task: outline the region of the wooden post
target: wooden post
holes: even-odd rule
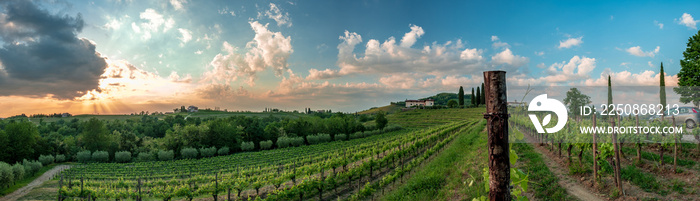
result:
[[[623,183],[622,185],[620,170],[621,172],[620,153],[620,148],[618,143],[617,136],[616,132],[612,131],[612,140],[614,151],[614,157],[613,162],[614,160],[614,169],[615,179],[616,185],[620,193],[620,194],[624,195],[623,188]],[[613,117],[614,118],[610,118],[612,128],[616,126],[615,118]]]
[[[138,187],[137,185],[138,192],[137,201],[141,201],[142,200],[141,189],[141,178],[139,178],[138,181]]]
[[[593,147],[592,145],[593,153],[593,173],[594,185],[597,185],[598,170],[597,153],[597,141],[596,124],[596,116],[594,113],[592,117],[593,127]]]
[[[671,135],[669,135],[673,137],[674,141],[674,151],[673,168],[673,172],[675,173],[677,169],[678,148],[678,138],[677,138],[675,133]],[[672,128],[674,128],[676,127],[676,123],[675,116],[672,116]],[[663,161],[663,158],[662,159]]]
[[[489,187],[489,199],[492,201],[511,201],[510,184],[510,168],[508,134],[507,118],[508,118],[507,108],[506,71],[487,71],[483,73],[484,77],[484,91],[486,110],[484,116],[487,120],[488,135],[489,173]]]

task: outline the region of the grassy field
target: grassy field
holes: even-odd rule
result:
[[[380,107],[378,107],[358,112],[358,114],[374,114],[378,112],[382,111],[386,113],[392,114],[398,112],[400,112],[403,107],[398,105],[391,104],[386,106]]]
[[[0,191],[0,196],[3,196],[11,193],[18,189],[23,187],[30,183],[32,181],[40,176],[57,165],[58,164],[50,164],[52,165],[45,166],[40,169],[37,173],[30,177],[27,177],[17,182],[13,185],[8,188],[4,189]]]

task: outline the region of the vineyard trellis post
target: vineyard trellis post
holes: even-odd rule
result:
[[[488,137],[487,147],[488,146],[489,161],[488,165],[489,169],[489,199],[492,201],[496,200],[500,201],[504,200],[508,201],[511,200],[510,185],[510,166],[507,119],[508,117],[507,108],[506,71],[484,71],[484,89],[486,112],[483,117],[487,119]]]
[[[594,129],[593,132],[593,147],[592,145],[593,153],[593,173],[594,185],[597,185],[598,171],[597,149],[597,137],[596,130]],[[593,128],[594,128],[596,128],[596,117],[595,113],[592,117]]]

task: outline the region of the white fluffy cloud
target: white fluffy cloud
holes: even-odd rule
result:
[[[698,22],[698,20],[694,20],[694,19],[691,15],[687,13],[683,13],[681,17],[675,20],[678,24],[683,25],[689,28],[693,29],[697,29],[696,25]]]
[[[642,50],[640,46],[635,46],[627,49],[626,50],[629,54],[640,57],[654,57],[656,53],[657,54],[658,54],[660,50],[660,46],[657,46],[653,51],[645,52]]]
[[[607,86],[607,76],[610,75],[612,81],[614,81],[616,86],[659,86],[660,74],[653,71],[647,70],[640,73],[632,73],[628,71],[613,72],[609,69],[607,69],[601,73],[599,78],[595,79],[589,79],[582,82],[585,86]],[[677,86],[678,79],[677,75],[669,76],[667,73],[665,76],[665,82],[666,86]]]
[[[589,74],[596,66],[596,59],[587,57],[573,56],[568,62],[564,61],[560,63],[555,63],[549,66],[546,70],[548,75],[544,77],[540,77],[539,80],[534,81],[540,83],[545,83],[550,84],[571,82],[574,81],[589,78]]]
[[[560,40],[558,49],[566,48],[570,48],[574,46],[578,46],[583,43],[582,38],[583,37],[579,37],[577,38],[569,38],[566,40],[561,41]]]
[[[319,70],[313,69],[309,70],[309,75],[306,79],[326,79],[353,74],[374,74],[385,75],[397,73],[412,72],[422,73],[424,75],[443,75],[459,73],[468,73],[475,70],[484,63],[483,54],[482,50],[465,48],[462,40],[448,41],[442,44],[435,42],[429,45],[425,45],[419,48],[412,48],[419,37],[425,33],[422,28],[416,25],[410,25],[411,30],[404,35],[398,45],[396,38],[390,37],[382,42],[376,39],[371,39],[366,42],[363,56],[359,57],[354,53],[355,47],[364,41],[358,33],[346,31],[338,38],[342,41],[338,46],[338,70],[332,69]]]
[[[654,22],[654,26],[655,25],[659,27],[659,29],[663,29],[664,28],[664,24],[663,23],[659,23],[659,22],[655,20]]]
[[[172,5],[175,10],[182,10],[184,7],[183,3],[187,3],[187,0],[170,0],[170,4]]]
[[[187,29],[179,28],[178,30],[182,36],[183,37],[179,38],[182,42],[183,44],[186,43],[192,39],[192,33],[191,31]]]
[[[268,24],[263,25],[256,21],[249,23],[255,34],[254,39],[246,44],[247,53],[243,54],[237,53],[237,48],[224,41],[222,49],[224,53],[217,54],[210,64],[213,69],[204,73],[204,81],[222,81],[227,82],[236,81],[238,77],[247,77],[246,82],[251,86],[255,85],[256,74],[269,68],[273,69],[276,75],[280,76],[288,67],[287,61],[293,50],[291,43],[291,37],[286,37],[280,32],[273,32],[267,29]]]
[[[498,49],[498,48],[507,47],[505,48],[510,47],[508,43],[500,41],[500,39],[499,37],[494,35],[495,36],[491,36],[491,41],[493,42],[492,47]]]
[[[507,65],[515,67],[523,66],[529,62],[529,58],[516,55],[515,56],[509,48],[506,48],[505,50],[499,53],[498,53],[491,58],[493,63],[497,65]]]
[[[146,40],[150,39],[153,33],[166,32],[174,26],[175,22],[172,17],[167,19],[162,15],[153,9],[150,8],[140,13],[139,17],[144,21],[138,25],[134,22],[132,22],[132,29],[137,33],[142,33],[142,39]]]
[[[265,16],[276,21],[278,26],[286,25],[287,27],[291,27],[292,23],[288,12],[282,12],[276,4],[272,3],[270,3],[270,9],[265,12]]]
[[[411,31],[405,34],[403,38],[401,39],[401,43],[400,45],[401,47],[410,48],[417,40],[419,38],[424,34],[423,28],[416,25],[410,25]]]

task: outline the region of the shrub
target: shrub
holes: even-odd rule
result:
[[[148,152],[140,152],[137,157],[137,160],[143,162],[149,161],[153,161],[154,159],[153,154],[152,154]]]
[[[274,143],[270,140],[266,140],[268,141],[262,141],[258,144],[260,144],[260,148],[264,150],[271,149],[273,144]]]
[[[53,163],[55,159],[52,155],[40,155],[39,160],[42,164],[43,165],[45,166]]]
[[[365,135],[361,132],[356,132],[352,134],[350,134],[350,139],[356,139],[361,138]]]
[[[224,155],[228,155],[230,151],[228,147],[224,147],[220,148],[217,152],[217,154],[221,156]]]
[[[61,163],[66,161],[66,159],[65,155],[59,154],[60,155],[56,155],[55,160],[56,163]]]
[[[294,146],[299,146],[304,145],[304,138],[302,137],[293,137],[295,138],[291,138],[291,145]]]
[[[277,140],[277,147],[280,148],[284,148],[289,147],[289,146],[291,143],[291,139],[288,137],[279,137]]]
[[[2,184],[2,186],[0,186],[0,188],[3,188],[8,186],[13,182],[15,177],[13,173],[12,167],[8,164],[4,162],[0,162],[0,184]]]
[[[109,161],[109,156],[108,152],[104,151],[95,151],[92,155],[92,160],[96,162],[102,162],[104,163]]]
[[[314,135],[308,135],[307,137],[306,135],[307,142],[312,145],[314,144],[318,144],[319,142],[318,136]]]
[[[253,142],[242,142],[241,145],[241,150],[245,151],[249,151],[254,149],[255,147]]]
[[[40,162],[36,161],[29,161],[25,159],[24,159],[22,164],[25,170],[25,174],[28,175],[33,175],[35,174],[41,169],[42,165]]]
[[[92,155],[91,151],[87,150],[85,150],[77,153],[76,158],[79,162],[84,163],[85,163],[89,162],[92,156]]]
[[[158,160],[162,161],[173,160],[174,156],[174,152],[175,151],[171,150],[166,151],[163,150],[159,151],[157,155],[158,155]]]
[[[387,126],[384,130],[384,132],[398,131],[399,130],[403,129],[404,128],[399,125],[389,125],[391,126]]]
[[[17,181],[22,180],[20,179],[24,178],[25,172],[24,166],[23,165],[19,163],[14,163],[16,164],[12,166],[12,170],[14,175],[14,180]]]
[[[307,140],[309,143],[310,144],[316,144],[323,143],[331,141],[331,138],[329,134],[319,133],[319,134],[307,136]]]
[[[343,134],[336,134],[335,137],[335,141],[347,140],[347,135]]]
[[[116,152],[115,155],[114,160],[115,158],[115,162],[122,163],[130,162],[131,160],[132,155],[131,152],[127,151],[119,151],[121,152]]]
[[[210,157],[214,156],[217,152],[217,151],[216,147],[213,146],[209,148],[200,148],[199,150],[202,157]]]
[[[181,151],[181,157],[184,158],[192,159],[196,159],[198,155],[198,153],[197,149],[187,147],[189,148],[183,148]],[[159,158],[160,160],[160,155]]]

